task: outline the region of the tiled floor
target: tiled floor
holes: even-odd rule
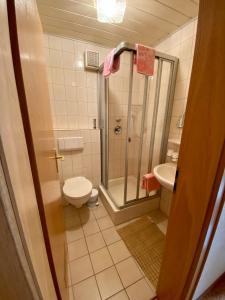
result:
[[[114,225],[104,206],[100,203],[99,207],[89,208],[85,206],[78,210],[70,205],[65,208],[66,233],[68,246],[68,257],[69,261],[68,276],[68,283],[70,287],[70,300],[103,300],[107,299],[114,300],[151,300],[155,295],[154,289],[147,279],[139,266],[128,250],[118,234]]]

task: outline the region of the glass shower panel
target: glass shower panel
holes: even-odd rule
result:
[[[110,75],[109,79],[108,110],[108,180],[108,192],[113,200],[117,206],[124,206],[124,182],[125,150],[125,145],[127,130],[127,123],[128,101],[129,80],[130,72],[130,53],[124,52],[120,58],[120,67],[119,71],[114,74]]]
[[[159,100],[159,107],[157,117],[156,129],[155,133],[154,146],[152,161],[152,165],[150,171],[152,171],[155,166],[161,163],[161,154],[162,150],[161,148],[162,144],[164,123],[166,118],[166,113],[168,101],[167,96],[168,98],[168,90],[170,86],[170,81],[171,63],[167,61],[163,61],[162,69],[161,82]]]
[[[156,91],[156,86],[158,71],[158,65],[159,61],[155,60],[154,70],[154,74],[153,76],[149,78],[148,88],[147,103],[144,129],[143,136],[142,154],[141,156],[140,167],[139,188],[139,192],[137,195],[137,199],[140,199],[147,196],[146,191],[141,188],[142,184],[142,178],[144,174],[148,173],[149,157],[149,150],[151,138],[151,133],[153,116],[155,99]]]
[[[107,187],[108,181],[107,179],[108,175],[108,147],[107,143],[108,137],[108,118],[107,114],[108,108],[107,98],[108,98],[106,94],[107,88],[107,81],[104,77],[102,73],[98,73],[98,85],[99,113],[99,117],[100,115],[99,122],[99,127],[101,131],[101,153],[102,157],[101,162],[101,180],[104,186]]]
[[[127,186],[126,193],[125,198],[126,196],[125,203],[136,199],[137,176],[138,164],[138,153],[140,145],[141,135],[141,124],[142,116],[143,98],[144,80],[144,76],[136,72],[136,68],[134,65],[133,80],[132,99],[131,104],[130,123],[130,127],[128,139],[128,154],[127,177]]]
[[[156,119],[156,126],[155,135],[151,137],[151,133],[153,118],[153,112],[156,99],[155,100],[156,94],[158,69],[156,66],[149,93],[149,105],[147,110],[146,129],[144,134],[143,143],[142,155],[141,166],[140,186],[141,186],[142,180],[143,175],[153,171],[154,166],[160,164],[161,156],[161,147],[163,135],[163,128],[165,120],[165,117],[168,100],[168,90],[170,82],[170,73],[171,63],[163,60],[161,68],[161,73],[159,85],[160,88],[159,93],[158,107]],[[150,146],[150,142],[152,138],[154,138],[153,143],[154,143],[152,157],[148,156],[150,155],[149,150]],[[144,197],[139,192],[139,199]],[[154,195],[156,193],[151,191],[150,195]]]
[[[174,85],[176,73],[176,66],[173,61],[163,57],[157,57],[155,64],[154,76],[149,78],[137,73],[135,64],[133,66],[133,52],[124,51],[120,56],[121,61],[120,70],[106,79],[99,73],[99,108],[101,135],[102,171],[102,183],[111,200],[115,203],[117,207],[123,207],[137,199],[141,199],[153,194],[147,194],[145,190],[141,188],[142,179],[143,175],[152,171],[154,166],[164,161],[166,149],[166,144],[165,139],[168,135],[168,128],[171,116],[172,103],[171,90],[174,91]],[[132,93],[130,98],[129,93],[132,81]],[[147,90],[147,99],[145,96]],[[129,124],[129,130],[126,129]]]

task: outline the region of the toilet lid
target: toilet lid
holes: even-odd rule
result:
[[[92,189],[92,184],[89,180],[84,177],[75,177],[66,180],[64,185],[63,187],[63,191],[67,196],[75,198],[80,198],[84,197],[90,193],[91,193]]]

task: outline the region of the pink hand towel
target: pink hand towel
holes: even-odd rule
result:
[[[153,173],[148,173],[150,174],[146,174],[143,176],[142,183],[142,188],[146,190],[148,192],[149,192],[160,189],[160,184],[156,178]]]
[[[153,76],[154,70],[155,53],[154,49],[144,46],[145,45],[136,44],[136,54],[135,61],[137,68],[137,72],[148,76]]]
[[[105,62],[104,60],[103,76],[106,77],[110,76],[111,73],[114,73],[118,71],[120,66],[120,56],[114,57],[115,52],[115,48],[110,51],[110,52],[106,57]]]

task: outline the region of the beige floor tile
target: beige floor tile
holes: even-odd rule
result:
[[[77,225],[79,226],[76,226],[67,230],[66,231],[66,235],[67,243],[69,243],[75,241],[84,237],[84,235],[83,230],[81,225]]]
[[[65,217],[73,216],[77,216],[76,215],[78,216],[78,210],[76,207],[69,204],[68,206],[67,204],[64,208],[64,213]]]
[[[131,255],[124,242],[122,240],[117,242],[116,242],[108,246],[109,251],[113,259],[114,263],[117,263],[127,258]]]
[[[98,289],[95,277],[93,276],[73,286],[74,300],[101,300],[101,298]]]
[[[96,221],[91,221],[83,225],[83,229],[85,236],[86,236],[96,233],[100,231],[99,227]]]
[[[69,300],[74,300],[74,297],[72,287],[70,287],[69,290]]]
[[[129,257],[129,258],[121,262],[116,265],[117,270],[124,286],[124,287],[128,287],[130,285],[134,283],[140,279],[143,278],[143,274],[141,273],[139,268],[137,264],[133,258],[131,257]]]
[[[91,209],[92,211],[101,206],[103,206],[103,204],[100,198],[98,198],[98,203],[97,201],[98,205],[91,207],[89,207],[90,211]]]
[[[104,206],[100,206],[98,207],[94,210],[93,211],[94,214],[96,219],[102,218],[103,217],[108,216],[107,210],[106,210]]]
[[[142,279],[127,288],[126,290],[130,300],[150,300],[155,295],[154,293],[148,284],[145,279]]]
[[[97,274],[96,277],[100,292],[102,299],[104,300],[117,293],[121,290],[123,289],[123,287],[119,277],[116,270],[114,266],[112,267],[107,269]]]
[[[100,232],[95,234],[94,234],[86,237],[86,239],[88,247],[89,252],[93,252],[104,247],[105,246],[105,242],[103,238],[101,233]]]
[[[78,258],[86,255],[87,253],[88,255],[88,251],[85,240],[84,238],[81,239],[68,244],[68,255],[69,261],[71,261]]]
[[[99,206],[103,206],[102,200],[99,198],[98,199],[98,204]]]
[[[129,300],[129,299],[125,291],[124,290],[120,292],[113,296],[108,299],[110,300]]]
[[[168,220],[166,220],[162,222],[157,224],[158,228],[160,229],[162,233],[166,235],[167,232]]]
[[[79,226],[81,224],[80,219],[78,216],[78,215],[73,215],[65,217],[65,227],[68,231],[68,229],[72,229]]]
[[[89,208],[85,205],[81,206],[83,207],[77,209],[79,215],[86,213],[88,210],[89,212]]]
[[[106,229],[114,226],[114,225],[110,217],[108,216],[101,218],[97,220],[99,226],[101,230],[105,230]]]
[[[103,237],[107,245],[109,245],[117,241],[121,240],[121,239],[120,235],[119,235],[114,227],[107,229],[103,231],[102,232]]]
[[[90,256],[92,263],[95,274],[113,265],[113,262],[110,255],[108,250],[107,247],[105,247],[101,249],[96,251],[96,252],[91,253]]]
[[[89,256],[90,255],[88,255],[81,258],[75,260],[71,262],[70,263],[71,278],[72,284],[75,284],[93,275],[94,274]]]
[[[91,221],[95,221],[95,217],[93,213],[88,209],[80,213],[80,219],[82,224],[83,224],[87,223]]]

